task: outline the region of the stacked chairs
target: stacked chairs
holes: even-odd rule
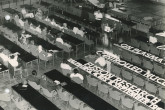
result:
[[[149,46],[148,42],[146,42],[140,41],[140,49],[145,51],[148,52],[150,51],[150,44]]]
[[[134,84],[139,87],[142,88],[144,88],[145,82],[145,80],[139,75],[133,75],[133,84]]]
[[[113,53],[117,55],[121,55],[122,51],[122,50],[115,45],[113,45]]]
[[[131,53],[132,52],[126,51],[122,51],[121,56],[124,60],[131,62],[132,61],[132,57],[130,56],[132,56]]]
[[[86,77],[87,81],[87,85],[88,91],[89,89],[92,93],[96,93],[96,92],[98,88],[97,84],[98,86],[98,80],[90,75],[87,75]]]
[[[99,96],[106,101],[109,99],[107,99],[108,95],[109,89],[108,85],[101,81],[99,81],[98,84],[98,96]]]
[[[134,47],[139,48],[140,46],[140,44],[138,40],[134,38],[132,38],[131,41],[131,45]]]
[[[158,90],[157,85],[150,81],[145,81],[145,87],[146,91],[154,95],[156,95],[157,91]]]
[[[126,69],[122,69],[121,74],[123,79],[128,80],[126,81],[132,82],[133,77],[133,73],[130,71]]]
[[[150,53],[154,55],[159,56],[160,54],[160,50],[156,48],[156,46],[152,44],[150,46]]]
[[[131,54],[132,60],[132,62],[139,66],[143,65],[142,64],[142,57],[141,59],[140,55],[136,54]]]
[[[128,96],[126,96],[122,95],[121,98],[121,109],[124,110],[132,110],[134,105],[134,100]]]
[[[120,104],[122,93],[118,90],[114,88],[109,88],[109,103],[110,103],[116,108],[117,108],[121,105]]]
[[[152,71],[153,69],[153,64],[150,59],[144,58],[143,57],[142,63],[143,61],[143,66],[144,68]]]

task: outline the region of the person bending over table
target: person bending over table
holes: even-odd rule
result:
[[[40,80],[41,79],[37,78],[37,74],[36,70],[33,70],[31,75],[28,76],[27,81],[31,81],[36,83],[38,86],[40,82]]]
[[[34,14],[32,13],[28,13],[25,8],[22,8],[21,12],[24,18],[34,18]]]
[[[70,74],[70,78],[75,82],[78,84],[81,84],[79,85],[83,84],[84,77],[80,74],[78,69],[75,68],[73,71],[74,72]]]
[[[57,26],[57,25],[54,19],[52,19],[51,23],[50,21],[51,25],[56,26]]]
[[[47,53],[41,45],[39,45],[38,48],[38,53],[41,54],[42,54],[46,57],[52,57],[52,54],[48,52]]]

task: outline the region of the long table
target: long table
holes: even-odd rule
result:
[[[0,35],[0,45],[2,45],[12,53],[19,52],[20,53],[19,58],[24,62],[27,64],[30,63],[32,63],[32,61],[36,61],[38,59],[36,57],[27,52],[17,45],[6,38],[2,35]]]
[[[79,40],[79,39],[72,36],[68,34],[63,33],[65,34],[62,35],[62,39],[65,41],[70,43],[73,48],[75,47],[76,55],[77,58],[78,48],[78,46],[83,45],[84,51],[85,53],[85,42],[81,40]],[[37,19],[27,19],[29,22],[34,23],[37,27],[37,25],[41,25],[43,29],[43,27],[46,27],[50,29],[50,30],[53,29],[49,26],[41,22],[36,20]],[[57,30],[57,34],[59,31],[58,30],[54,28],[53,30]],[[51,33],[53,33],[52,31]]]
[[[12,15],[12,16],[17,14],[18,16],[20,13],[20,12],[14,9],[10,8],[6,8],[2,10],[4,11]]]
[[[72,22],[57,16],[58,15],[49,15],[50,20],[51,19],[54,19],[56,22],[62,24],[63,23],[67,23],[69,28],[70,28],[72,31],[74,27],[78,27],[80,30],[81,27],[82,26],[77,23],[74,23]],[[95,31],[97,32],[91,30],[87,28],[85,28],[85,31],[88,33],[86,34],[92,37],[96,37],[100,35],[99,31]],[[89,22],[90,23],[85,23],[88,25],[92,24]],[[63,14],[65,14],[64,12]],[[66,14],[66,16],[67,16],[67,15]],[[81,19],[81,21],[82,21],[82,20]],[[97,26],[96,25],[96,27],[97,27]]]
[[[44,74],[48,77],[48,78],[54,81],[57,80],[61,82],[62,84],[62,82],[66,82],[67,84],[63,86],[64,89],[71,93],[79,99],[84,102],[95,110],[117,110],[117,109],[113,107],[113,106],[109,104],[102,99],[92,93],[81,86],[71,81],[70,78],[67,77],[63,75],[57,70],[53,70],[51,71],[50,71]]]
[[[60,109],[46,98],[42,95],[36,90],[29,85],[28,84],[27,88],[23,89],[22,86],[22,85],[20,82],[19,84],[12,86],[12,89],[16,92],[34,107],[35,109],[40,110],[60,110]]]
[[[4,26],[11,30],[15,33],[18,33],[22,31],[22,29],[18,26],[13,23],[9,22],[10,23],[4,23],[3,26]]]
[[[125,94],[138,101],[138,102],[143,104],[149,108],[153,110],[160,109],[164,109],[164,103],[157,97],[139,88],[134,85],[133,85],[122,79],[121,78],[114,75],[106,71],[90,62],[87,62],[82,59],[77,60],[77,61],[72,59],[68,59],[68,62],[76,67],[80,68],[83,72],[84,70],[86,74],[89,74],[93,76],[99,80],[110,86],[119,90]],[[136,91],[137,90],[139,91]],[[145,97],[146,96],[148,97]]]

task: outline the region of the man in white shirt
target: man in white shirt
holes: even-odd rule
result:
[[[15,53],[10,56],[9,60],[8,60],[11,65],[11,66],[16,67],[19,65],[18,60],[18,55],[21,55],[17,52]]]
[[[101,20],[103,17],[103,15],[100,11],[99,9],[98,11],[94,12],[95,18],[97,20]]]
[[[24,18],[33,18],[34,16],[34,14],[32,13],[27,13],[26,9],[24,7],[21,11],[22,15],[23,13]]]
[[[104,57],[101,56],[95,60],[95,63],[100,65],[101,67],[105,67],[106,65],[106,61]]]
[[[74,69],[73,71],[75,72],[71,74],[70,77],[72,80],[78,84],[83,84],[84,77],[80,74],[78,69]]]
[[[63,59],[63,61],[60,65],[61,68],[63,69],[67,69],[71,71],[72,69],[72,67],[68,64],[66,59]]]
[[[61,37],[60,35],[57,39],[56,37],[56,42],[61,42],[59,43],[64,44],[64,42],[62,38]]]

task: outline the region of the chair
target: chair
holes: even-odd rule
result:
[[[121,54],[121,57],[125,60],[131,62],[132,60],[132,56],[131,58],[132,54],[131,56],[132,53],[126,50],[123,50]]]
[[[158,90],[158,95],[164,102],[165,100],[165,88],[159,87]]]
[[[123,68],[121,72],[123,79],[124,79],[130,82],[132,82],[133,77],[133,73],[132,73],[128,70],[124,69]]]
[[[119,108],[120,104],[121,97],[122,93],[117,90],[118,89],[109,88],[109,101],[112,105],[113,106],[116,108]]]
[[[122,51],[120,48],[114,45],[113,46],[113,53],[119,55],[121,55]]]
[[[37,46],[33,45],[30,46],[30,51],[32,54],[33,55],[37,57],[39,56],[39,54],[37,50]]]
[[[133,75],[133,83],[139,87],[143,88],[145,84],[145,80],[139,76],[137,75]]]
[[[39,91],[40,89],[40,85],[39,85],[32,81],[28,80],[28,84],[35,89]]]
[[[145,51],[148,52],[149,52],[150,48],[149,44],[147,43],[149,42],[146,42],[140,41],[140,49]]]
[[[15,67],[14,68],[14,76],[12,77],[15,77],[17,72],[18,72],[22,79],[22,67],[17,67],[19,68]]]
[[[125,95],[121,96],[121,104],[122,110],[132,110],[133,109],[134,101],[134,100],[127,96],[123,96]]]
[[[44,54],[40,53],[39,56],[39,63],[41,60],[44,61],[45,67],[46,69],[46,66],[47,62],[52,60],[53,62],[52,58],[53,60],[53,56],[49,57],[45,56]]]
[[[131,41],[131,45],[134,47],[139,48],[140,47],[140,43],[139,42],[136,38],[132,38]]]
[[[107,85],[104,83],[100,81],[99,83],[98,81],[98,96],[100,97],[106,101],[109,100],[107,99],[109,90],[108,85]]]
[[[63,44],[63,49],[65,53],[66,51],[69,55],[69,59],[70,57],[70,55],[73,50],[70,48],[64,45]]]
[[[47,97],[49,98],[53,98],[54,95],[58,93],[55,92],[55,90],[51,91],[52,92],[49,91],[45,88],[41,87],[42,89],[43,94]]]
[[[151,109],[147,108],[143,105],[137,102],[135,103],[134,104],[134,110],[149,110]]]
[[[90,91],[94,93],[96,93],[97,89],[98,81],[97,79],[92,77],[93,76],[88,75],[86,76],[87,82],[87,86]]]
[[[74,95],[70,96],[69,101],[69,110],[79,110],[81,101],[74,96],[72,96]]]
[[[131,53],[132,57],[131,55],[132,59],[132,62],[136,64],[137,65],[141,66],[142,62],[142,58],[138,55],[133,53],[132,55]]]
[[[154,70],[153,68],[153,70],[155,73],[163,78],[164,78],[165,70],[165,66],[161,64],[154,62],[153,65]]]
[[[57,90],[59,91],[57,91],[59,99],[62,105],[63,106],[68,107],[70,97],[70,93],[69,92],[65,90],[61,87],[62,88]]]
[[[156,85],[153,83],[149,81],[145,81],[145,87],[146,91],[148,91],[150,93],[155,95],[156,94],[158,89],[157,90],[157,85]]]
[[[90,50],[92,45],[94,45],[94,42],[93,41],[88,39],[85,37],[84,40],[85,40],[85,44],[89,46],[89,50]]]
[[[143,67],[147,69],[152,71],[153,69],[153,65],[150,59],[144,58],[143,57],[142,64],[143,62]]]
[[[152,43],[150,46],[150,53],[154,55],[159,56],[160,54],[160,50],[156,48]]]
[[[111,63],[111,73],[115,74],[116,76],[120,76],[121,70],[121,66],[120,68],[117,64]]]

